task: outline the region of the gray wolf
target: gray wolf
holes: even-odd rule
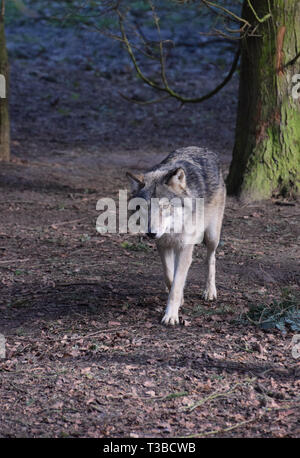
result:
[[[215,279],[216,250],[219,242],[226,197],[226,189],[216,154],[207,149],[194,146],[178,149],[171,153],[160,163],[141,175],[126,173],[131,183],[131,196],[143,198],[149,203],[155,198],[159,201],[158,207],[160,216],[168,210],[166,224],[158,223],[153,220],[153,215],[149,209],[147,235],[155,240],[162,263],[166,287],[169,293],[166,310],[161,322],[166,325],[179,324],[178,310],[183,303],[183,293],[186,279],[192,260],[194,245],[204,240],[207,250],[207,277],[204,298],[209,301],[217,298]],[[183,202],[188,196],[192,206],[192,213],[195,209],[194,202],[198,199],[203,199],[203,224],[196,226],[192,232],[187,233],[184,225],[182,231],[178,233],[172,229],[179,214],[172,202]]]

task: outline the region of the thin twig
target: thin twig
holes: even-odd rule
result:
[[[63,225],[76,223],[80,221],[86,220],[89,217],[85,217],[78,219],[69,221],[59,222],[54,223],[49,226],[50,227],[56,228],[54,227],[58,226],[62,226]]]
[[[195,434],[187,436],[182,436],[185,438],[194,438],[211,435],[215,434],[219,434],[230,431],[237,428],[254,421],[259,417],[256,416],[252,418],[251,419],[240,422],[233,425],[224,429],[222,428],[218,430],[214,430],[206,432],[200,433]]]
[[[201,0],[206,6],[211,7],[218,9],[219,9],[224,12],[229,16],[231,17],[238,22],[242,22],[248,26],[249,27],[251,27],[251,24],[245,19],[237,15],[231,11],[224,7],[220,5],[207,0]]]
[[[0,261],[0,264],[11,263],[16,263],[25,262],[30,260],[30,258],[27,258],[23,259],[14,259],[2,261]]]
[[[239,382],[234,385],[231,389],[225,392],[223,392],[217,391],[195,403],[191,406],[188,407],[184,410],[188,410],[190,412],[191,412],[197,408],[205,403],[219,397],[225,397],[231,394],[235,391],[237,387],[242,386],[245,384],[248,384],[255,381],[257,377],[255,377],[251,379],[247,379],[243,382]]]
[[[71,337],[71,339],[72,341],[84,339],[91,337],[93,337],[99,334],[116,331],[123,330],[127,330],[128,328],[128,326],[124,327],[120,327],[122,326],[118,327],[102,329],[98,331],[88,334],[77,337]]]
[[[250,0],[247,0],[247,2],[256,19],[259,23],[263,23],[264,22],[273,15],[270,14],[272,13],[267,13],[263,18],[259,18],[259,15],[258,17],[257,13],[252,5]]]

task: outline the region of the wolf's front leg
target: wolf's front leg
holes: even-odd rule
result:
[[[175,265],[174,276],[172,286],[169,294],[168,301],[164,317],[163,316],[162,323],[167,324],[173,325],[179,323],[178,312],[180,306],[183,298],[183,292],[186,279],[188,272],[190,266],[192,261],[193,245],[186,245],[179,250],[175,252]]]
[[[166,287],[168,292],[170,292],[172,286],[174,275],[174,267],[175,259],[174,250],[173,248],[161,246],[158,243],[157,247],[161,258],[163,268],[164,276]]]

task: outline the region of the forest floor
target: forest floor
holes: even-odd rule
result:
[[[0,168],[0,331],[6,338],[6,357],[0,360],[0,437],[299,437],[300,381],[300,356],[295,343],[299,321],[299,222],[300,208],[297,202],[275,198],[259,204],[245,205],[230,196],[227,200],[222,236],[217,255],[217,301],[208,304],[202,298],[205,274],[203,246],[197,246],[186,286],[181,326],[165,327],[160,324],[166,302],[159,257],[154,244],[146,238],[114,234],[102,236],[96,231],[97,200],[102,197],[118,198],[119,189],[127,189],[126,170],[142,171],[159,161],[175,148],[192,145],[207,146],[218,153],[226,176],[233,146],[237,101],[238,75],[214,97],[199,105],[179,106],[178,102],[142,106],[131,104],[121,98],[118,91],[133,95],[142,90],[122,51],[108,40],[88,31],[62,29],[33,22],[29,24],[9,25],[7,35],[11,67],[12,161]],[[181,88],[199,94],[211,90],[224,74],[207,62],[196,72],[192,60],[182,69],[174,64],[173,71]]]

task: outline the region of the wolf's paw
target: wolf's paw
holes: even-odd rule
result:
[[[206,300],[210,300],[211,301],[217,299],[217,292],[215,287],[209,287],[211,288],[206,288],[203,294],[203,298]]]
[[[174,325],[179,324],[179,320],[178,313],[175,313],[171,311],[169,313],[167,310],[164,316],[161,321],[162,324],[167,325]]]

